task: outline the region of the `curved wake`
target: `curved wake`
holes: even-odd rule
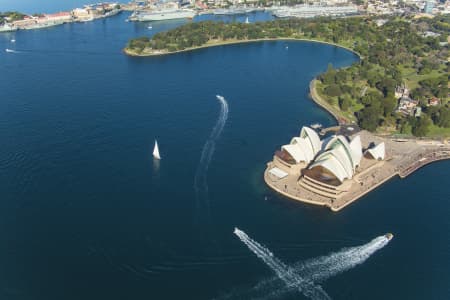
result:
[[[320,286],[316,285],[311,281],[306,279],[296,272],[296,270],[289,267],[282,262],[272,254],[269,250],[250,238],[246,233],[235,227],[234,233],[239,237],[242,242],[246,244],[249,249],[276,273],[277,277],[282,280],[288,289],[296,289],[309,298],[314,299],[331,299],[324,290]]]
[[[199,164],[195,174],[194,183],[195,192],[196,194],[197,204],[200,205],[200,200],[203,196],[204,203],[209,211],[208,193],[207,174],[208,168],[212,157],[215,150],[215,145],[224,127],[227,120],[229,111],[228,106],[226,99],[222,96],[216,94],[216,98],[220,101],[221,106],[221,110],[217,121],[212,131],[210,136],[204,145],[202,151]]]
[[[296,263],[289,269],[305,281],[312,283],[322,282],[332,277],[357,266],[364,263],[368,259],[376,252],[386,246],[391,241],[388,237],[384,235],[375,238],[364,245],[347,248],[343,248],[342,250],[323,256]],[[294,285],[287,285],[282,278],[278,276],[263,280],[250,289],[226,295],[223,299],[244,297],[245,298],[261,298],[265,299],[280,298],[285,294],[299,289]]]

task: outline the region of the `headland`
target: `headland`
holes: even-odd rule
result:
[[[354,50],[345,46],[331,42],[314,39],[301,38],[289,37],[276,37],[272,38],[243,39],[213,39],[208,41],[204,44],[199,46],[188,47],[184,49],[178,50],[174,50],[170,51],[167,49],[154,49],[147,47],[141,50],[137,51],[134,49],[126,46],[123,50],[124,53],[130,56],[143,57],[158,56],[174,54],[193,51],[208,48],[228,45],[250,43],[273,41],[288,41],[309,42],[320,43],[342,48],[347,50],[353,53],[361,58],[360,54]]]
[[[351,204],[395,176],[405,178],[423,166],[436,161],[450,159],[450,144],[434,140],[402,139],[378,136],[364,130],[347,135],[351,126],[340,126],[336,136],[323,140],[316,157],[309,161],[302,158],[301,152],[307,153],[305,143],[298,140],[305,136],[302,131],[299,137],[294,138],[289,145],[282,146],[281,151],[277,151],[272,161],[268,163],[264,175],[264,179],[268,186],[279,193],[289,198],[311,204],[325,206],[336,212]],[[360,138],[360,146],[354,147],[352,142]],[[360,155],[352,155],[360,148]],[[295,144],[303,146],[295,148]],[[308,137],[305,142],[310,142]],[[355,127],[354,131],[359,130]]]

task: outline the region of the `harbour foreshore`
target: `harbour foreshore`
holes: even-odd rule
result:
[[[227,45],[249,43],[269,41],[291,41],[308,42],[312,42],[331,45],[345,49],[353,53],[361,58],[360,54],[354,50],[345,46],[325,41],[312,39],[297,38],[283,37],[278,38],[249,39],[239,40],[240,39],[219,40],[215,40],[209,41],[205,44],[200,46],[185,48],[187,49],[172,51],[168,51],[167,49],[161,50],[145,49],[139,53],[133,50],[126,47],[123,50],[124,53],[130,56],[142,57],[167,55],[180,53],[192,51],[207,48],[220,46]]]
[[[358,133],[365,147],[369,141],[385,142],[387,151],[386,161],[371,161],[367,160],[361,170],[356,172],[355,176],[348,182],[347,190],[339,196],[335,197],[329,197],[315,193],[307,189],[299,180],[299,175],[290,175],[280,180],[268,172],[274,166],[273,162],[269,162],[264,173],[264,181],[275,191],[289,198],[306,203],[324,206],[326,206],[336,213],[380,186],[397,175],[402,179],[408,176],[420,168],[430,163],[442,160],[450,159],[450,144],[435,141],[419,140],[412,140],[408,141],[391,138],[386,138],[374,135],[366,131],[362,131]]]

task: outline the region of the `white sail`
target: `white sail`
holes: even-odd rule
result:
[[[155,142],[153,153],[153,157],[157,159],[161,159],[159,152],[159,150],[158,145],[156,139]]]

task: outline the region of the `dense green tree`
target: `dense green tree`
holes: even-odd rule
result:
[[[419,137],[426,136],[426,135],[429,131],[429,128],[432,123],[431,119],[426,115],[425,114],[421,114],[423,115],[419,118],[416,118],[416,120],[412,122],[412,134]]]
[[[350,108],[351,104],[351,101],[348,95],[344,95],[339,97],[339,105],[341,109],[341,110],[346,111]]]
[[[449,128],[450,126],[450,110],[449,108],[444,106],[445,107],[441,107],[437,112],[433,113],[432,117],[435,124],[441,127],[444,127]]]
[[[380,109],[375,106],[368,106],[363,109],[363,110],[359,112],[358,117],[359,126],[363,129],[365,129],[372,132],[376,130],[379,124],[380,120]]]
[[[339,96],[342,92],[338,84],[332,84],[325,88],[325,93],[329,96],[334,97]]]

